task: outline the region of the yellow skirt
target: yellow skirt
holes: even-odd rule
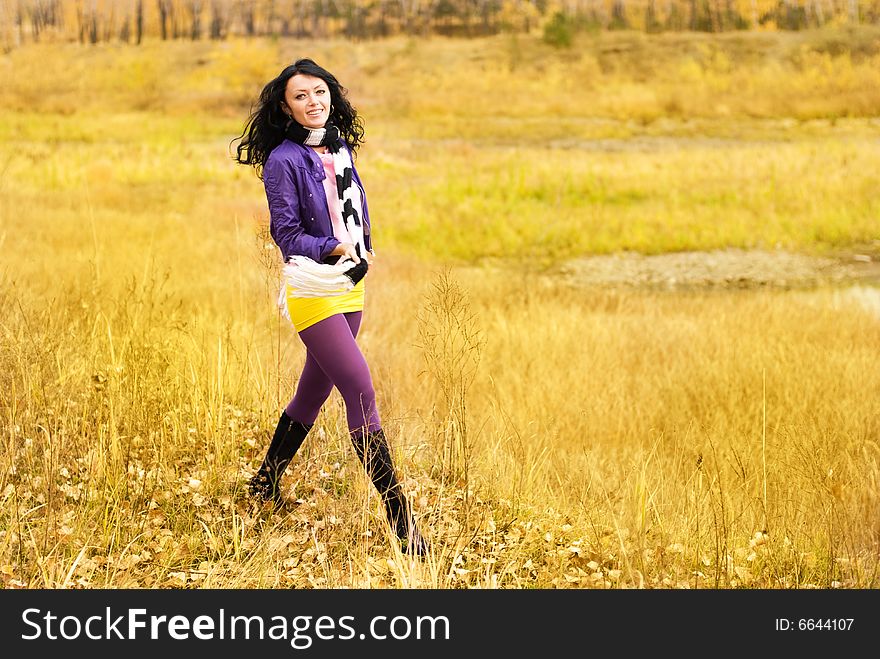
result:
[[[306,298],[294,297],[292,288],[288,283],[286,290],[288,312],[295,328],[299,332],[335,314],[359,311],[364,310],[365,290],[363,278],[351,291],[337,296]]]

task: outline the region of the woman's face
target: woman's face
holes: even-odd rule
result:
[[[331,98],[329,88],[323,79],[303,74],[297,74],[290,78],[285,88],[285,111],[293,117],[298,123],[307,128],[314,129],[324,127],[329,117]]]

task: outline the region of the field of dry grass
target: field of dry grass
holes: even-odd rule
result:
[[[571,61],[538,43],[509,40],[302,44],[274,42],[95,48],[52,46],[17,50],[0,61],[11,80],[0,93],[0,428],[0,575],[6,587],[735,588],[877,587],[880,532],[880,374],[876,368],[880,319],[841,289],[673,292],[574,287],[549,275],[543,267],[590,253],[777,246],[814,253],[878,238],[876,52],[833,55],[805,47],[822,36],[758,35],[748,47],[706,37],[678,42],[627,35],[617,58],[592,41]],[[413,563],[391,549],[377,498],[349,448],[341,400],[334,394],[284,481],[292,505],[276,513],[255,507],[242,491],[296,382],[304,349],[274,308],[278,258],[265,233],[266,209],[259,180],[230,162],[227,146],[241,128],[247,103],[284,60],[306,50],[339,74],[367,121],[368,140],[359,160],[376,226],[377,266],[371,271],[361,344],[372,370],[382,415],[414,506],[437,551],[425,563]],[[637,51],[641,62],[696,63],[695,78],[625,67]],[[493,86],[468,88],[474,65]],[[590,67],[598,83],[571,86]]]

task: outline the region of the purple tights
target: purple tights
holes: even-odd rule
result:
[[[298,333],[307,349],[306,361],[293,398],[284,410],[292,420],[308,425],[313,424],[334,385],[338,389],[344,400],[349,430],[353,432],[366,428],[370,431],[377,431],[381,428],[370,371],[366,362],[355,340],[362,320],[362,311],[332,315]]]

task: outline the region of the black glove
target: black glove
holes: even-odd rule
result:
[[[361,257],[360,262],[355,265],[344,273],[352,282],[355,286],[367,273],[369,265],[365,258]]]

